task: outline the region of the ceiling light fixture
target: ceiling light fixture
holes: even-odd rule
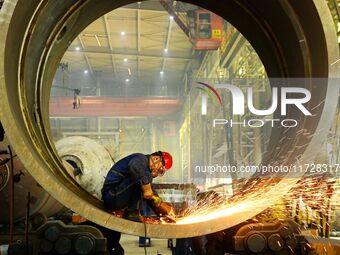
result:
[[[168,49],[166,48],[165,47],[164,52],[168,52]]]
[[[84,74],[88,74],[88,70],[84,70]]]
[[[173,20],[174,18],[175,17],[171,15],[169,18],[171,19],[169,20]]]
[[[126,58],[125,57],[123,61],[126,62],[129,60]]]
[[[125,79],[125,82],[129,82],[130,80],[129,79]]]
[[[78,46],[76,47],[75,48],[76,51],[80,51],[80,47]]]
[[[161,69],[160,74],[163,75],[164,73],[163,69],[162,71]]]
[[[123,31],[121,33],[122,36],[126,35],[126,33],[127,32]]]

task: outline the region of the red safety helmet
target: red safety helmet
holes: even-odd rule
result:
[[[167,152],[161,152],[162,156],[163,166],[164,166],[166,171],[170,169],[172,166],[173,162],[171,154],[170,154]]]
[[[158,151],[151,154],[152,155],[156,155],[160,157],[161,157],[162,163],[164,170],[165,171],[169,170],[172,166],[172,155],[171,157],[170,153],[163,151]]]
[[[160,176],[163,176],[167,170],[168,171],[172,166],[173,162],[171,154],[167,153],[169,152],[158,151],[151,154],[152,155],[159,156],[163,166],[162,165],[162,170],[160,174]]]

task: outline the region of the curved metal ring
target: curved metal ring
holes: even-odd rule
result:
[[[49,96],[53,77],[58,64],[69,43],[89,24],[97,18],[111,10],[135,1],[132,0],[113,1],[109,0],[60,0],[56,1],[38,0],[28,4],[23,0],[6,0],[0,12],[0,32],[2,40],[0,42],[0,92],[1,118],[10,140],[26,167],[45,189],[63,204],[99,224],[123,232],[136,235],[144,235],[144,226],[140,223],[136,223],[114,217],[105,211],[100,201],[90,196],[69,176],[55,150],[50,133],[48,117]],[[338,47],[332,20],[324,0],[304,1],[266,1],[244,0],[216,1],[199,0],[191,2],[215,12],[233,24],[251,43],[259,55],[270,77],[313,77],[326,78],[336,76],[336,62],[339,58]],[[289,143],[280,151],[273,151],[265,160],[274,161],[286,156],[292,162],[297,155],[301,161],[311,159],[316,150],[325,139],[335,110],[339,87],[324,79],[316,86],[308,82],[304,85],[316,96],[310,102],[310,107],[325,102],[313,112],[319,117],[308,119],[298,116],[302,123],[301,127],[315,134],[312,138],[297,135],[297,130],[292,130],[287,133],[279,129],[273,130],[270,148],[275,148],[279,140],[288,135],[294,142]],[[233,226],[255,215],[275,202],[266,200],[261,193],[245,195],[245,201],[253,200],[255,208],[244,202],[237,204],[219,218],[213,218],[204,222],[180,225],[147,225],[147,235],[160,238],[196,236],[214,232]],[[273,192],[281,189],[281,194],[295,183],[293,179],[279,182],[272,186],[264,185],[265,192]],[[291,112],[292,117],[297,112]]]

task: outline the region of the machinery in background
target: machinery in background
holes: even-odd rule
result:
[[[174,7],[172,1],[166,0],[160,0],[159,2],[174,20],[177,24],[182,30],[189,38],[194,47],[193,50],[217,50],[220,46],[223,40],[224,22],[223,18],[207,10],[203,9],[196,9],[187,11],[180,2],[176,2],[176,4]],[[186,15],[181,14],[186,12]]]
[[[278,252],[282,252],[285,254],[305,254],[301,251],[306,251],[305,242],[302,236],[298,225],[293,220],[278,220],[277,222],[264,224],[262,223],[250,223],[243,226],[239,226],[234,231],[230,230],[225,231],[225,242],[231,243],[230,247],[224,247],[228,250],[232,250],[242,254],[253,253],[257,254]]]
[[[340,243],[332,240],[307,236],[302,234],[299,225],[292,220],[278,220],[272,223],[262,223],[249,221],[223,231],[209,235],[208,235],[202,239],[194,240],[193,250],[198,251],[196,255],[205,254],[199,252],[204,251],[208,254],[221,255],[227,253],[238,254],[242,255],[249,254],[298,254],[302,255],[313,254],[339,254],[340,250]],[[205,244],[203,249],[201,243]]]
[[[5,224],[9,223],[10,216],[13,218],[13,222],[18,222],[24,220],[26,216],[26,209],[27,197],[27,192],[30,192],[30,199],[29,203],[30,211],[30,218],[37,214],[47,217],[58,214],[62,210],[66,208],[47,193],[31,175],[27,171],[20,160],[15,155],[11,155],[9,143],[3,133],[3,138],[0,144],[0,200],[6,205],[10,204],[12,198],[14,205],[13,215],[10,215],[10,210],[0,210],[0,223]],[[85,189],[91,194],[94,194],[100,197],[100,191],[107,171],[112,166],[113,161],[110,155],[104,147],[92,140],[84,137],[68,137],[57,142],[56,147],[68,173]],[[13,183],[13,192],[10,184]],[[3,207],[8,209],[8,206]]]
[[[3,204],[3,208],[0,212],[0,224],[5,224],[9,223],[11,217],[13,222],[18,222],[24,220],[26,216],[27,192],[30,192],[30,199],[29,203],[30,209],[30,216],[40,213],[46,217],[56,214],[62,210],[65,207],[49,195],[27,171],[20,160],[14,155],[12,153],[11,148],[5,137],[0,144],[0,200]],[[12,199],[14,205],[12,214],[11,216],[9,207]]]
[[[340,242],[337,240],[333,240],[304,235],[301,231],[299,225],[292,220],[278,220],[272,223],[261,223],[253,221],[247,221],[228,229],[219,232],[197,237],[182,239],[178,239],[171,242],[172,255],[213,255],[236,254],[240,255],[253,254],[262,254],[271,255],[278,254],[305,255],[316,254],[335,255],[340,254]]]
[[[217,50],[220,46],[222,42],[223,38],[223,19],[219,16],[209,11],[202,9],[194,10],[187,13],[189,21],[190,33],[190,39],[194,46],[194,50]]]
[[[90,226],[78,226],[66,225],[59,221],[48,221],[36,230],[30,233],[30,241],[28,244],[19,242],[9,245],[2,245],[0,249],[0,254],[13,255],[36,255],[34,254],[63,255],[69,254],[76,255],[102,255],[106,254],[106,239],[97,228]]]
[[[122,255],[124,251],[118,241],[117,232],[104,228],[86,220],[75,225],[72,220],[73,214],[44,190],[24,167],[20,159],[16,157],[10,146],[0,123],[0,200],[4,206],[0,213],[0,255],[39,255],[60,255],[102,255],[106,254]],[[93,194],[98,194],[98,187],[102,185],[104,168],[110,167],[113,161],[106,150],[92,140],[82,137],[72,137],[63,139],[56,145],[65,166],[66,171],[83,187]],[[108,250],[107,240],[111,240],[111,254]],[[95,171],[95,166],[96,162],[99,169]]]
[[[271,219],[268,212],[263,212],[254,219],[249,220],[228,229],[207,235],[190,238],[171,240],[168,245],[172,250],[172,255],[213,255],[236,254],[240,255],[253,254],[263,254],[268,255],[273,254],[290,254],[305,255],[316,254],[335,255],[340,254],[340,241],[332,239],[319,237],[313,234],[292,217]],[[197,203],[206,204],[212,204],[223,200],[222,196],[214,191],[198,193],[197,198]],[[269,222],[264,221],[270,218]]]

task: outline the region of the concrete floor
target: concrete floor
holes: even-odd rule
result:
[[[123,247],[125,251],[125,255],[143,255],[145,254],[144,249],[144,247],[139,247],[139,237],[130,235],[122,234],[120,242],[121,246]],[[167,239],[158,239],[152,238],[151,241],[151,245],[150,247],[146,247],[147,254],[150,255],[172,255],[171,250],[167,248]]]

